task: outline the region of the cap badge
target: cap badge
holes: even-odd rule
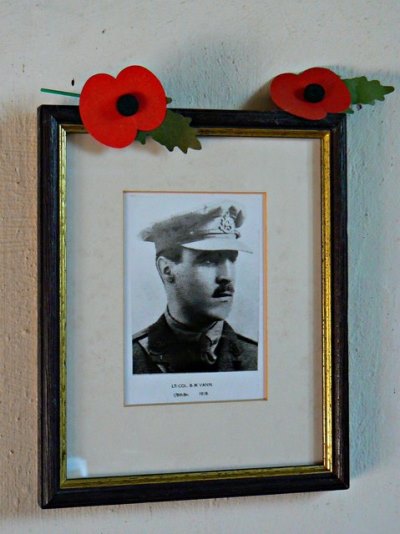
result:
[[[235,227],[235,222],[233,218],[229,213],[227,210],[221,217],[219,223],[218,229],[222,231],[224,233],[231,233],[234,231]]]

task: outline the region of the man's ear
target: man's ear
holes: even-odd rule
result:
[[[172,283],[175,281],[174,266],[174,262],[162,256],[159,256],[156,261],[157,269],[161,278],[164,283]]]

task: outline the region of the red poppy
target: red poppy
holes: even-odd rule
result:
[[[298,75],[290,73],[280,74],[272,80],[271,87],[271,97],[274,103],[280,108],[287,112],[299,117],[312,120],[317,120],[325,118],[328,113],[337,113],[342,112],[349,108],[351,101],[351,96],[347,87],[340,77],[330,70],[325,68],[314,67],[307,70]]]
[[[97,74],[87,79],[80,96],[80,113],[84,126],[93,137],[100,142],[110,147],[119,148],[125,147],[135,140],[138,130],[145,131],[150,131],[160,126],[166,115],[166,109],[167,101],[165,92],[159,80],[146,68],[139,66],[130,66],[121,71],[116,78],[106,74]]]

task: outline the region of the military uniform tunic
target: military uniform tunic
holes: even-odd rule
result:
[[[133,336],[132,369],[133,374],[166,373],[213,372],[230,371],[246,371],[257,370],[257,342],[236,333],[227,322],[223,321],[220,338],[215,348],[211,349],[204,340],[204,336],[199,335],[199,340],[191,341],[178,335],[169,325],[164,314],[154,324]]]

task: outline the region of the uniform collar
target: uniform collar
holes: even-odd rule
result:
[[[219,342],[222,334],[224,322],[224,320],[216,321],[210,326],[205,329],[193,331],[182,323],[178,321],[172,316],[167,306],[164,316],[167,324],[174,333],[179,339],[181,341],[194,342],[198,342],[202,335],[206,335],[210,342],[212,349],[215,349]]]

